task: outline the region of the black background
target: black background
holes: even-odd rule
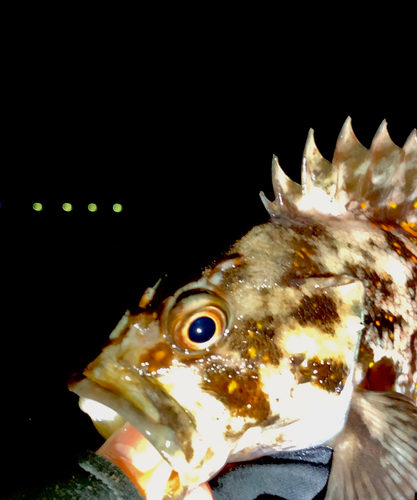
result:
[[[382,66],[371,53],[349,51],[336,34],[319,42],[307,37],[297,50],[276,40],[270,43],[268,55],[263,49],[231,39],[227,45],[212,43],[219,37],[213,26],[200,36],[201,46],[195,48],[197,28],[185,34],[173,30],[161,40],[159,23],[144,34],[146,18],[125,33],[122,25],[109,23],[97,28],[98,20],[82,27],[81,15],[75,24],[31,31],[29,36],[12,38],[6,75],[4,152],[0,200],[1,246],[2,418],[3,492],[14,491],[23,477],[26,484],[43,485],[70,472],[80,451],[97,448],[102,443],[87,417],[78,409],[77,397],[66,390],[67,379],[93,359],[126,309],[135,305],[145,289],[165,273],[173,281],[199,269],[252,227],[267,218],[258,194],[262,189],[272,199],[270,172],[272,154],[276,154],[284,170],[299,182],[302,153],[309,127],[314,128],[317,145],[326,158],[331,159],[336,139],[346,117],[351,115],[356,136],[368,148],[382,119],[387,119],[392,140],[401,146],[417,123],[416,107],[406,74]],[[61,209],[63,202],[73,203],[73,211],[67,214]],[[398,52],[396,66],[404,67],[407,58]],[[98,211],[92,214],[86,209],[89,202],[97,203]],[[112,203],[122,203],[122,213],[113,213]],[[43,203],[43,212],[32,210],[34,201]]]

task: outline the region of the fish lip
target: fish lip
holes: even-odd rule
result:
[[[118,383],[110,388],[108,384],[90,379],[88,369],[84,373],[84,379],[74,378],[69,382],[69,390],[81,397],[95,401],[113,410],[127,422],[137,429],[169,465],[174,473],[167,486],[169,493],[166,499],[177,500],[182,499],[188,489],[193,488],[207,481],[217,473],[226,463],[231,450],[226,442],[213,440],[213,435],[198,432],[194,419],[175,399],[165,392],[159,384],[145,376],[137,374],[139,383],[148,384],[154,404],[160,404],[159,410],[163,417],[158,423],[151,419],[148,414],[132,403],[123,393],[123,387],[117,388]],[[216,443],[216,450],[212,447]]]
[[[193,422],[181,407],[167,395],[166,396],[172,403],[170,415],[158,423],[144,411],[125,397],[121,392],[114,389],[110,389],[99,383],[87,377],[74,376],[69,380],[68,389],[81,397],[96,401],[116,412],[140,432],[169,464],[175,470],[189,468],[193,458],[193,442],[200,437]],[[173,408],[180,414],[174,414]]]

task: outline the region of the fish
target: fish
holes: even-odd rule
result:
[[[414,499],[417,486],[417,139],[414,129],[401,149],[389,137],[386,120],[382,122],[368,150],[357,140],[349,116],[339,134],[332,163],[323,158],[316,145],[313,130],[309,131],[302,159],[301,185],[288,178],[274,155],[271,172],[275,198],[271,202],[262,191],[259,195],[269,215],[268,221],[254,227],[197,276],[170,293],[161,281],[146,290],[136,311],[127,311],[112,333],[100,355],[69,383],[69,389],[80,397],[80,407],[89,414],[105,439],[127,423],[142,434],[170,468],[158,498],[178,500],[216,475],[227,463],[245,461],[285,451],[306,449],[324,445],[332,446],[333,456],[325,500]]]

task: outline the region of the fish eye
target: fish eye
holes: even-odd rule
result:
[[[227,328],[228,318],[228,313],[227,308],[221,299],[208,293],[198,293],[179,300],[175,306],[169,311],[168,320],[168,329],[173,341],[176,346],[182,350],[186,350],[191,353],[199,352],[208,348],[215,344],[223,335]]]
[[[211,339],[214,335],[216,331],[216,322],[209,316],[201,316],[194,319],[188,328],[188,336],[191,341],[198,343],[202,343],[206,342]]]
[[[193,351],[205,349],[215,343],[222,335],[226,327],[226,319],[224,313],[218,308],[214,306],[206,306],[206,307],[185,318],[177,324],[174,334],[174,341],[182,347]]]

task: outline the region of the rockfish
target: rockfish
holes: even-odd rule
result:
[[[356,139],[348,117],[339,135],[332,164],[320,155],[310,129],[303,156],[301,185],[290,180],[273,157],[272,167],[275,201],[270,201],[260,193],[271,220],[253,228],[225,252],[221,258],[203,270],[200,277],[165,296],[161,286],[150,287],[143,296],[137,312],[127,312],[111,334],[109,343],[78,379],[71,381],[69,389],[79,395],[86,412],[92,399],[113,412],[109,418],[89,412],[106,439],[126,421],[144,435],[168,465],[167,482],[160,487],[159,498],[180,500],[191,490],[216,475],[226,463],[244,461],[279,452],[328,445],[334,450],[326,500],[412,500],[417,490],[417,299],[417,137],[415,129],[401,149],[390,140],[384,120],[368,150]]]

